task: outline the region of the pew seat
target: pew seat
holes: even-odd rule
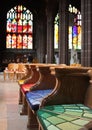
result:
[[[30,88],[33,86],[35,86],[35,83],[31,84],[24,84],[21,86],[21,90],[24,94],[30,91]]]
[[[78,130],[83,129],[87,130],[87,126],[85,125],[88,125],[92,120],[92,109],[91,109],[88,107],[82,104],[65,104],[61,105],[58,105],[46,106],[43,108],[38,110],[37,112],[37,116],[39,121],[40,127],[40,129],[45,130]]]
[[[43,98],[52,92],[52,89],[48,89],[46,90],[39,90],[31,91],[27,93],[26,94],[26,99],[31,107],[31,109],[35,111],[39,109],[39,105],[40,105]]]

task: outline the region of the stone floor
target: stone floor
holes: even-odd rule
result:
[[[28,120],[27,116],[20,116],[20,111],[21,107],[18,103],[19,89],[19,87],[17,81],[11,81],[7,78],[4,82],[3,76],[3,74],[1,71],[0,76],[0,130],[29,130],[27,127],[27,118]],[[36,130],[38,129],[29,129],[31,130]]]

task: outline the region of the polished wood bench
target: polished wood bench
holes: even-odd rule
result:
[[[24,65],[26,66],[27,70],[27,71],[26,75],[21,78],[21,79],[17,81],[19,86],[19,104],[22,105],[23,103],[23,95],[21,90],[21,86],[24,84],[26,84],[27,80],[32,78],[33,72],[29,64]]]
[[[39,68],[39,71],[41,75],[41,78],[39,84],[32,87],[31,88],[30,92],[28,92],[25,94],[26,100],[28,104],[28,120],[27,127],[30,128],[34,127],[38,127],[37,118],[36,120],[35,111],[36,111],[40,108],[39,107],[41,100],[45,97],[50,93],[52,92],[56,84],[56,79],[54,75],[52,75],[50,70],[49,66],[45,65],[47,66],[40,66],[36,67]]]
[[[26,81],[32,77],[32,72],[33,74],[30,64],[25,64],[26,67],[27,65],[27,70],[28,68],[26,75],[21,78],[22,79],[17,80],[17,81],[19,85],[20,86],[26,82]]]
[[[56,85],[54,90],[53,91],[53,92],[43,99],[40,105],[40,107],[36,114],[37,114],[37,117],[39,125],[39,130],[51,130],[49,129],[58,130],[62,129],[65,130],[67,129],[72,130],[79,130],[79,129],[83,130],[88,128],[92,128],[92,119],[92,88],[90,88],[90,81],[91,77],[89,73],[88,73],[90,68],[91,70],[92,68],[88,67],[69,67],[65,68],[55,68]]]
[[[19,104],[23,104],[23,93],[21,88],[26,88],[24,89],[26,90],[22,89],[25,91],[28,91],[30,89],[31,85],[37,82],[39,78],[39,70],[38,72],[34,64],[30,65],[32,64],[29,64],[29,69],[27,75],[20,80],[18,80],[19,88]]]
[[[16,76],[15,73],[16,75],[16,70],[18,70],[18,64],[16,63],[9,63],[7,67],[5,68],[3,72],[4,78],[4,80],[6,80],[7,75],[10,80],[14,80]]]
[[[26,115],[27,113],[27,104],[26,100],[25,95],[28,91],[31,91],[31,87],[34,86],[39,86],[44,83],[42,82],[46,82],[47,85],[48,77],[48,70],[50,69],[46,69],[46,72],[45,69],[48,65],[48,67],[51,66],[58,66],[55,64],[44,64],[38,63],[40,64],[37,63],[35,64],[30,64],[32,73],[30,77],[31,78],[25,79],[27,80],[23,83],[25,84],[18,84],[20,85],[19,98],[19,105],[21,101],[22,107],[22,109],[20,113],[22,115]],[[41,66],[43,69],[43,66],[47,66],[42,70],[41,71]],[[60,66],[66,66],[64,64]],[[45,71],[45,74],[43,74],[43,71]],[[40,68],[40,73],[39,70],[39,66]],[[52,78],[51,74],[50,75]],[[50,74],[50,71],[49,72]]]
[[[28,65],[26,65],[23,63],[9,63],[8,65],[3,72],[4,76],[4,80],[6,80],[6,76],[9,76],[7,77],[11,80],[16,80],[20,79],[26,75],[28,67]]]
[[[31,78],[25,80],[27,81],[23,84],[19,84],[20,88],[20,94],[18,95],[21,95],[22,104],[22,108],[20,113],[21,115],[25,115],[28,114],[27,107],[28,107],[25,96],[28,91],[37,90],[39,89],[40,90],[48,89],[48,87],[53,85],[54,87],[55,85],[55,81],[54,83],[55,79],[54,81],[52,80],[56,78],[52,75],[51,74],[49,68],[51,66],[58,66],[55,64],[30,64],[31,68],[33,72],[33,74],[31,75],[34,75],[29,77]],[[61,64],[60,66],[66,66],[65,64]],[[48,90],[43,93],[46,94],[44,93],[49,91]],[[51,81],[50,83],[47,81]],[[43,89],[44,84],[45,86]]]
[[[22,103],[22,109],[20,113],[22,115],[28,114],[27,113],[27,103],[25,98],[25,94],[29,91],[30,91],[30,89],[31,87],[39,84],[41,78],[41,74],[40,74],[38,69],[36,67],[37,65],[40,66],[38,65],[43,66],[42,64],[30,64],[30,69],[29,73],[31,73],[29,77],[25,80],[24,84],[19,84],[20,88],[19,95],[19,98],[20,96],[19,101],[23,102]]]
[[[39,72],[38,67],[39,66],[45,66],[42,64],[35,64],[37,65],[33,64],[32,63],[31,68],[33,72],[32,76],[29,80],[28,79],[26,83],[20,86],[20,90],[22,94],[22,109],[20,113],[22,115],[28,114],[28,110],[27,112],[28,108],[28,106],[26,101],[25,94],[30,91],[31,91],[31,87],[39,86],[40,83],[43,78],[41,72]]]

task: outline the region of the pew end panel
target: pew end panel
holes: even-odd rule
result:
[[[40,75],[40,80],[38,81],[38,85],[36,84],[35,86],[31,87],[30,91],[31,90],[32,91],[39,90],[52,89],[54,88],[56,83],[56,79],[54,75],[51,74],[50,66],[44,65],[46,66],[37,66],[38,71],[39,70],[41,77]]]
[[[31,88],[30,92],[26,93],[25,98],[26,96],[26,100],[28,104],[28,120],[27,127],[30,128],[34,125],[33,124],[31,120],[32,120],[32,117],[36,118],[35,119],[36,123],[35,121],[34,126],[38,126],[38,122],[36,120],[37,120],[36,116],[36,112],[39,108],[39,106],[41,102],[42,99],[46,96],[53,91],[54,88],[56,83],[56,79],[54,75],[51,75],[50,67],[48,66],[40,66],[38,67],[40,74],[41,72],[41,78],[39,84],[32,87]]]
[[[51,90],[50,89],[52,90],[54,88],[56,81],[54,76],[52,75],[51,75],[49,67],[49,65],[39,65],[41,64],[34,66],[33,64],[32,67],[35,71],[34,72],[33,77],[32,79],[31,77],[30,82],[33,78],[33,82],[36,75],[36,80],[37,78],[37,73],[39,73],[39,77],[38,81],[34,83],[34,82],[28,84],[21,85],[20,90],[21,88],[21,92],[20,95],[22,92],[22,109],[20,113],[22,115],[26,115],[27,113],[27,108],[28,106],[26,102],[26,98],[25,97],[26,93],[30,91],[31,93],[31,91],[44,90],[49,90],[47,89]],[[32,84],[33,83],[35,84]]]
[[[87,92],[89,85],[90,77],[88,73],[86,72],[90,69],[88,68],[83,67],[81,68],[58,68],[60,67],[56,68],[55,69],[56,85],[53,91],[49,96],[42,100],[41,107],[45,106],[45,105],[62,104],[81,103],[85,103],[86,92]]]
[[[89,80],[90,84],[87,90],[85,100],[85,105],[92,109],[92,70],[90,70],[92,69],[88,70],[88,74],[90,78],[90,82]]]
[[[36,65],[38,64],[30,64],[30,66],[31,72],[32,72],[30,77],[26,79],[26,80],[23,85],[22,83],[20,86],[20,91],[19,96],[22,101],[21,105],[22,103],[22,108],[20,114],[21,115],[27,115],[27,106],[28,106],[25,98],[25,94],[31,90],[29,89],[33,86],[38,85],[41,77],[41,73],[40,75],[39,70],[37,70]]]

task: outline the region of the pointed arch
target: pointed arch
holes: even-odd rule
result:
[[[16,7],[10,9],[7,13],[6,29],[6,48],[15,49],[33,49],[33,15],[27,8],[22,5],[19,5],[15,6]]]

